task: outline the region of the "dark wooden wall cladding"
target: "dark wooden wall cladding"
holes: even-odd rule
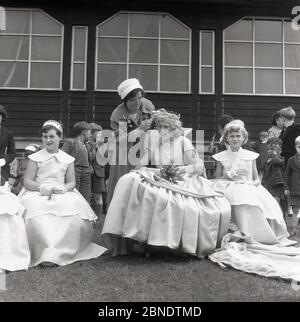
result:
[[[39,136],[42,123],[49,119],[53,119],[62,120],[62,93],[55,91],[32,91],[10,90],[0,90],[0,104],[4,104],[8,112],[8,118],[5,122],[5,126],[13,131],[15,136],[31,136],[35,137]]]

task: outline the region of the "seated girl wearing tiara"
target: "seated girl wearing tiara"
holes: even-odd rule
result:
[[[230,203],[232,210],[232,220],[237,226],[241,233],[251,237],[257,242],[269,244],[286,243],[294,243],[286,239],[289,236],[280,206],[272,196],[261,184],[259,179],[255,161],[259,155],[251,151],[245,150],[241,146],[247,142],[248,134],[242,121],[238,120],[234,120],[225,126],[223,135],[225,142],[229,145],[227,150],[216,154],[212,157],[217,161],[216,178],[221,180],[217,180],[212,184],[215,190],[223,193]]]
[[[42,128],[42,135],[43,149],[29,156],[24,182],[24,188],[19,195],[21,202],[26,209],[24,218],[26,227],[31,255],[31,259],[30,266],[41,264],[49,266],[54,264],[61,265],[66,265],[79,260],[84,260],[100,256],[106,249],[92,242],[93,238],[93,223],[97,218],[87,202],[83,197],[75,188],[74,158],[59,149],[59,144],[63,134],[63,130],[60,123],[54,120],[50,120],[45,122]]]

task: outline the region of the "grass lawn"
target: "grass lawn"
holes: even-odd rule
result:
[[[290,282],[282,280],[262,277],[238,271],[231,268],[223,269],[206,259],[202,260],[190,257],[167,254],[156,254],[147,259],[141,256],[134,256],[112,257],[108,255],[104,255],[97,259],[79,262],[63,267],[43,267],[37,266],[26,271],[12,272],[6,274],[6,291],[0,291],[0,301],[129,301],[174,301],[178,302],[187,301],[300,301],[300,291],[293,291]],[[100,229],[97,229],[95,237],[96,242],[101,243]],[[296,238],[300,242],[300,231]]]

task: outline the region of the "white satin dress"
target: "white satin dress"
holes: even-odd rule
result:
[[[107,249],[92,242],[94,234],[93,223],[97,218],[90,206],[82,196],[76,189],[72,191],[61,194],[52,194],[51,198],[44,196],[39,192],[24,189],[19,196],[22,204],[26,209],[24,218],[28,237],[31,254],[31,261],[30,266],[34,266],[44,262],[50,262],[60,265],[66,265],[81,260],[85,260],[98,257]],[[37,172],[35,181],[40,184],[53,183],[64,184],[66,172],[70,163],[74,162],[74,158],[61,150],[55,154],[50,154],[44,149],[29,156],[29,158],[37,164]]]
[[[24,270],[28,269],[30,262],[30,251],[23,217],[25,209],[20,202],[17,196],[7,191],[4,187],[0,187],[0,269],[11,271]]]
[[[241,232],[248,236],[252,237],[255,241],[267,244],[276,244],[282,242],[287,242],[286,238],[289,236],[281,209],[277,202],[267,190],[262,185],[256,186],[252,185],[253,179],[253,175],[252,164],[259,155],[256,153],[241,148],[236,152],[232,152],[230,148],[215,155],[212,157],[223,165],[223,175],[228,171],[242,168],[246,170],[247,174],[240,176],[236,175],[230,180],[220,179],[212,180],[212,187],[217,191],[224,194],[232,206],[232,218]]]
[[[154,177],[155,169],[147,168],[141,168],[140,170],[131,172],[121,177],[116,186],[106,217],[102,233],[106,246],[111,250],[113,255],[123,255],[129,252],[127,240],[131,239],[154,246],[162,246],[181,251],[198,257],[202,257],[212,253],[228,229],[231,214],[230,205],[225,197],[216,193],[211,187],[208,180],[199,175],[184,175],[182,180],[174,184],[167,182],[156,181]],[[192,143],[185,137],[181,136],[174,139],[172,149],[174,153],[170,153],[170,147],[154,142],[149,150],[151,154],[151,164],[156,164],[158,168],[163,164],[169,164],[184,165],[184,151],[194,150]]]

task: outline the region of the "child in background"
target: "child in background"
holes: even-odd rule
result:
[[[285,192],[287,189],[285,177],[285,171],[284,158],[280,155],[281,153],[282,143],[280,139],[275,137],[271,137],[266,143],[267,159],[263,166],[263,171],[262,184],[270,193],[276,200],[280,205],[280,201],[284,198]]]
[[[267,151],[267,145],[266,145],[268,138],[268,132],[264,131],[261,131],[259,134],[259,140],[253,144],[252,149],[253,147],[253,151],[259,154],[259,156],[256,160],[256,164],[258,172],[260,178],[262,178],[263,174],[263,168],[268,156]]]
[[[284,130],[281,133],[279,137],[282,141],[282,151],[281,155],[285,158],[285,165],[287,166],[288,161],[290,157],[294,156],[296,152],[295,145],[295,139],[300,135],[300,131],[299,126],[296,125],[294,121],[296,116],[296,114],[293,108],[289,107],[280,110],[280,114],[283,121],[284,126]]]
[[[280,112],[280,116],[283,122],[283,129],[279,137],[282,141],[282,150],[281,154],[285,160],[285,167],[287,167],[288,162],[289,158],[296,154],[295,144],[295,140],[300,134],[300,130],[299,126],[295,124],[294,119],[295,121],[296,113],[292,107],[286,107],[288,108],[283,108],[278,112]],[[287,199],[287,203],[284,207],[285,211],[289,216],[293,216],[293,212],[292,207],[290,203],[290,198],[288,194]]]
[[[291,203],[293,211],[292,230],[290,235],[295,235],[297,227],[299,214],[300,204],[300,135],[295,140],[295,148],[297,152],[294,156],[289,159],[286,170],[286,178],[288,189],[288,193],[291,198]]]
[[[95,123],[89,123],[91,131],[90,143],[89,141],[88,146],[92,154],[92,161],[91,163],[93,171],[91,175],[91,188],[93,199],[94,204],[93,205],[94,210],[99,220],[102,213],[103,207],[103,194],[106,191],[105,186],[105,170],[104,166],[98,164],[97,159],[96,161],[96,156],[98,149],[101,145],[100,140],[102,128],[101,126]]]
[[[276,111],[272,116],[272,127],[268,129],[268,138],[276,137],[277,138],[279,137],[282,131],[284,124],[283,120],[281,116],[280,111]]]
[[[73,125],[73,131],[76,137],[74,138],[66,139],[61,149],[62,150],[71,156],[75,158],[74,166],[75,166],[76,189],[81,193],[86,200],[90,203],[91,195],[91,162],[92,156],[90,151],[87,145],[88,140],[89,140],[91,135],[91,131],[88,123],[84,121],[80,121]]]

